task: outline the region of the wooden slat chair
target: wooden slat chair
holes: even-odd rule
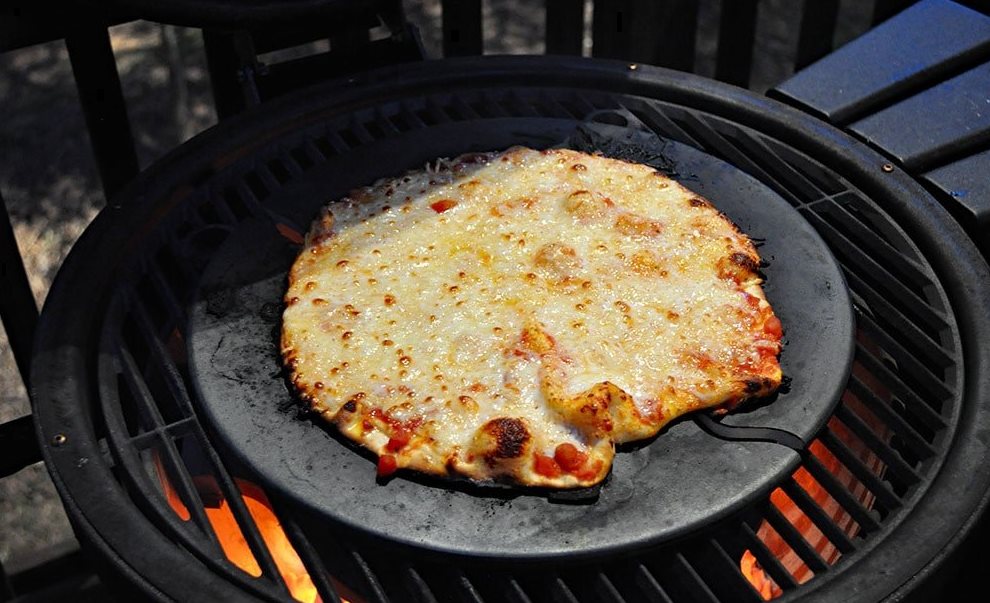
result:
[[[592,56],[640,62],[691,72],[695,64],[700,0],[593,0],[592,21]],[[758,0],[721,0],[715,79],[747,88],[750,82],[755,48],[758,10],[765,9],[769,3]],[[793,57],[778,57],[792,62],[793,70],[799,70],[832,51],[839,15],[839,0],[803,0],[796,47]],[[447,57],[483,54],[482,0],[442,0],[443,55]],[[546,20],[545,45],[547,54],[582,54],[586,0],[545,0]],[[872,24],[876,25],[912,4],[915,0],[873,0]]]

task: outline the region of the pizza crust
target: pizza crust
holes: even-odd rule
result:
[[[610,469],[616,444],[651,438],[678,416],[706,408],[725,413],[747,399],[771,394],[780,385],[780,325],[762,291],[759,254],[749,239],[708,201],[647,166],[566,150],[538,151],[518,146],[501,153],[466,155],[360,189],[324,209],[314,221],[289,277],[280,348],[294,386],[302,400],[345,435],[378,455],[380,476],[405,468],[437,475],[551,488],[585,487],[602,481]]]

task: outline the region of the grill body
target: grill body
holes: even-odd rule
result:
[[[883,158],[835,129],[766,98],[682,73],[622,63],[575,59],[486,57],[403,66],[303,91],[226,122],[194,140],[143,174],[95,221],[64,264],[43,312],[32,372],[33,399],[48,466],[78,532],[128,583],[155,597],[242,596],[288,599],[291,591],[246,503],[238,480],[255,478],[238,454],[219,443],[197,397],[186,351],[189,308],[201,274],[234,225],[250,218],[292,217],[299,208],[273,206],[269,200],[291,186],[295,199],[326,192],[325,183],[311,181],[314,168],[345,156],[357,183],[396,173],[381,161],[410,167],[431,158],[509,146],[559,126],[560,138],[595,111],[627,111],[656,134],[730,163],[782,197],[825,241],[842,270],[855,316],[852,367],[834,412],[796,455],[793,473],[767,482],[747,504],[677,539],[609,557],[535,569],[510,558],[482,565],[467,559],[424,558],[416,549],[391,550],[352,531],[329,525],[287,496],[271,494],[268,500],[324,601],[342,594],[368,600],[583,600],[758,601],[763,598],[739,561],[751,554],[783,600],[877,600],[909,594],[947,575],[946,559],[961,546],[985,507],[990,474],[984,464],[990,381],[987,349],[990,280],[985,263],[954,222],[909,176],[882,170]],[[261,574],[254,578],[230,563],[207,510],[225,501],[240,528]],[[481,149],[459,135],[479,121],[498,131]],[[403,141],[411,132],[426,143],[413,148]],[[177,566],[189,579],[174,581]]]

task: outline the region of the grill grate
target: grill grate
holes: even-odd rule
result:
[[[820,161],[782,141],[719,116],[665,101],[584,89],[542,87],[504,91],[488,88],[414,96],[354,109],[292,133],[208,178],[142,240],[142,259],[131,266],[104,319],[99,366],[101,414],[116,476],[148,519],[179,546],[244,590],[265,598],[290,599],[291,592],[237,481],[252,477],[227,451],[215,448],[208,426],[199,421],[185,354],[186,309],[194,299],[200,270],[236,224],[253,216],[270,216],[299,231],[285,210],[268,202],[276,191],[299,182],[337,156],[423,130],[479,120],[555,120],[574,124],[601,110],[626,110],[658,134],[728,161],[768,185],[801,212],[835,252],[853,297],[857,329],[853,374],[833,418],[804,454],[799,468],[756,505],[683,540],[616,561],[551,569],[513,566],[485,568],[417,558],[356,541],[332,529],[308,524],[306,514],[269,493],[272,507],[323,601],[344,597],[367,601],[650,601],[679,602],[760,601],[766,598],[739,564],[748,552],[771,582],[771,595],[795,596],[894,528],[902,510],[921,495],[951,439],[944,435],[959,413],[962,350],[949,302],[930,264],[899,224],[863,191]],[[231,561],[206,510],[222,503],[229,509],[261,573],[254,578]]]

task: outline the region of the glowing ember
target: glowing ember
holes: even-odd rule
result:
[[[782,591],[772,579],[764,572],[756,558],[749,550],[746,550],[740,560],[740,567],[744,575],[747,579],[759,593],[763,600],[768,601],[781,595]]]
[[[795,528],[826,564],[833,565],[842,554],[836,547],[782,489],[778,488],[771,493],[770,500],[783,517]],[[804,467],[800,467],[792,475],[793,479],[826,514],[835,525],[851,538],[859,532],[860,527],[850,515]],[[757,538],[792,577],[797,584],[803,584],[813,577],[814,573],[767,521],[762,521],[756,533]],[[874,496],[839,460],[820,440],[816,440],[808,447],[814,458],[832,475],[867,509],[872,508]],[[829,430],[834,437],[839,440],[875,475],[882,476],[885,466],[872,450],[836,418],[829,421]],[[782,596],[783,590],[767,574],[751,551],[746,549],[740,559],[740,571],[765,601]],[[842,402],[866,423],[884,440],[889,439],[889,430],[852,395],[847,392]],[[889,395],[878,383],[874,390]]]

